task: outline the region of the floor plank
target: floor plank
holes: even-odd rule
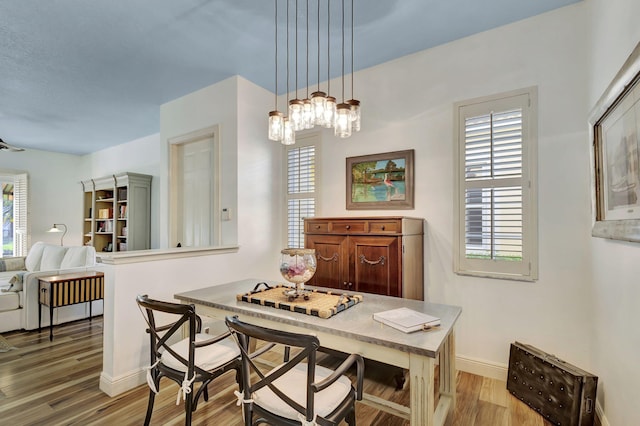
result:
[[[54,339],[51,343],[48,338],[48,329],[41,331],[19,331],[2,334],[17,349],[0,354],[0,423],[15,425],[141,425],[145,415],[149,390],[145,384],[111,399],[99,390],[99,378],[102,368],[102,316],[90,322],[85,320],[54,327]],[[505,382],[458,371],[457,380],[457,403],[455,412],[448,416],[445,426],[550,426],[539,415],[507,392]],[[243,426],[242,417],[233,392],[236,388],[234,374],[230,371],[214,383],[215,389],[210,388],[210,401],[200,401],[193,419],[193,425]],[[378,363],[366,362],[365,392],[407,406],[409,399],[409,379],[402,390],[396,390],[393,376],[398,370]],[[165,378],[161,383],[161,389],[156,399],[151,425],[182,425],[184,421],[183,405],[175,405],[178,386]],[[408,426],[408,421],[358,403],[356,409],[359,426]],[[329,367],[337,365],[339,359],[320,353],[319,360]]]

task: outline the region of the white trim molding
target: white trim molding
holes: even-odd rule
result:
[[[108,375],[103,371],[100,375],[99,389],[110,397],[114,397],[125,392],[145,383],[146,383],[146,372],[143,370],[136,370],[127,374],[114,378]]]

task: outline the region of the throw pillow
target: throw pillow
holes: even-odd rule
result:
[[[34,244],[29,251],[25,260],[25,265],[27,270],[32,272],[35,271],[41,271],[40,267],[42,254],[45,247],[46,247],[45,243],[39,241]]]
[[[4,292],[18,292],[23,290],[23,276],[25,272],[18,272],[17,274],[12,277],[9,281],[10,285],[8,288],[2,288],[3,293]]]
[[[62,246],[52,246],[47,245],[43,250],[41,262],[40,267],[40,271],[52,271],[60,269],[61,262],[66,252],[67,248]]]
[[[5,257],[0,259],[0,272],[21,270],[25,269],[25,257]]]
[[[83,246],[76,246],[68,248],[62,260],[60,265],[60,269],[66,269],[87,266],[87,248]]]

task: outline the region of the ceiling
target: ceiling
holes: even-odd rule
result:
[[[0,137],[7,143],[25,148],[76,154],[85,154],[159,132],[159,105],[235,75],[239,75],[271,91],[275,90],[274,55],[274,0],[94,0],[0,1]],[[573,3],[578,0],[354,0],[354,69],[364,69],[409,54]],[[278,0],[280,20],[279,93],[286,87],[283,70],[285,61],[284,14],[287,0]],[[317,0],[308,0],[310,5],[310,70],[316,70]],[[341,0],[331,0],[331,46],[341,46]],[[299,0],[299,49],[305,44],[306,0]],[[321,0],[321,41],[326,42],[326,0]],[[331,77],[340,76],[340,50],[331,59]],[[306,63],[299,62],[299,86],[304,88]],[[346,0],[347,47],[349,43],[350,0]],[[320,81],[326,81],[326,61],[322,53]],[[310,84],[317,83],[317,72],[309,71]],[[350,54],[347,50],[346,73],[350,71]],[[290,0],[291,16],[295,14],[295,1]],[[301,60],[306,61],[304,50],[300,50]],[[290,45],[294,45],[293,30]]]

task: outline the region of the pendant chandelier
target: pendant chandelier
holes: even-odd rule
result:
[[[317,44],[317,88],[309,97],[309,56],[310,52],[309,33],[310,0],[306,0],[306,21],[303,31],[306,35],[306,48],[305,52],[306,62],[306,97],[302,100],[298,98],[299,52],[298,44],[299,24],[299,0],[274,0],[275,4],[275,109],[269,112],[268,139],[288,145],[295,144],[295,132],[316,127],[333,128],[336,136],[345,138],[360,130],[361,125],[360,102],[354,98],[354,0],[346,0],[351,2],[350,52],[351,60],[351,99],[345,101],[345,1],[341,0],[341,81],[342,87],[340,104],[336,104],[336,96],[331,95],[331,56],[337,52],[331,50],[331,0],[316,0]],[[278,30],[279,24],[278,3],[286,1],[286,69],[287,105],[285,113],[278,111],[278,43]],[[326,70],[327,92],[320,89],[321,74],[321,46],[322,30],[321,19],[326,19]],[[294,61],[295,82],[294,97],[289,99],[290,55]],[[290,37],[295,43],[295,53],[291,54],[289,47],[290,27],[294,27],[295,35]],[[291,18],[289,5],[294,1],[295,13]],[[326,3],[326,16],[323,15],[322,2]]]

